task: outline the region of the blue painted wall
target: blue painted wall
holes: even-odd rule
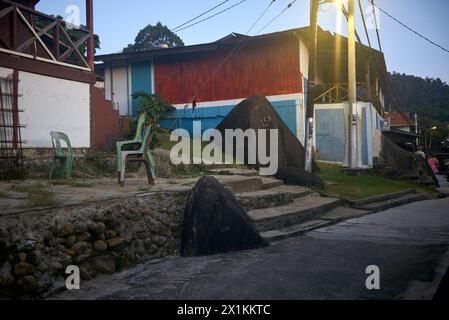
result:
[[[194,111],[190,109],[177,110],[168,115],[161,120],[161,127],[172,130],[180,128],[185,129],[192,135],[193,133],[193,121],[201,121],[202,129],[203,132],[208,129],[216,128],[235,106],[231,105],[229,106],[212,107],[202,108],[198,108]],[[296,100],[286,100],[284,101],[276,101],[271,103],[279,115],[293,133],[296,136]]]
[[[150,94],[152,93],[151,70],[151,61],[144,61],[142,62],[137,62],[131,63],[131,90],[130,94],[138,91],[142,91]],[[139,105],[137,99],[132,99],[132,105],[131,116],[136,117],[138,113],[138,109]]]
[[[318,155],[318,160],[337,162],[344,162],[345,154],[345,148],[344,109],[318,109],[315,111],[316,133],[316,144]]]

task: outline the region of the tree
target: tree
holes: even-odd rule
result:
[[[83,37],[86,33],[76,28],[66,29],[67,33],[72,41],[72,42],[76,43],[81,37]],[[48,25],[48,24],[52,22],[51,20],[38,16],[37,16],[35,21],[37,28],[41,29]],[[94,34],[94,53],[96,53],[96,49],[100,49],[101,44],[99,36],[96,34]],[[87,43],[84,43],[78,48],[81,54],[85,56],[87,49]],[[63,17],[59,15],[58,16],[51,15],[51,16],[63,21]],[[53,30],[49,30],[48,33],[53,37]],[[87,27],[81,24],[80,28],[85,28]]]
[[[152,125],[155,130],[155,134],[153,138],[153,145],[157,144],[159,139],[157,129],[159,128],[159,124],[161,115],[169,111],[174,110],[174,107],[165,101],[157,94],[150,94],[142,91],[138,91],[132,94],[132,99],[138,99],[139,105],[139,114],[146,113],[148,118],[146,125]],[[130,136],[134,136],[137,128],[138,118],[137,116],[131,124],[130,132]]]
[[[164,25],[159,21],[155,26],[149,25],[140,31],[135,39],[134,44],[129,44],[128,47],[124,48],[123,52],[135,52],[149,50],[157,48],[162,45],[166,45],[170,48],[175,47],[181,47],[185,45],[181,38],[171,31],[168,27]]]

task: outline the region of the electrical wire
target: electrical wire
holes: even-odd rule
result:
[[[174,32],[178,29],[194,21],[212,11],[216,9],[226,3],[232,0],[225,0],[212,8],[193,18],[174,28],[170,31]]]
[[[249,0],[242,0],[237,3],[222,10],[216,13],[205,18],[188,25],[174,31],[179,32],[194,26],[198,24],[208,20],[230,10],[239,5]]]
[[[420,37],[428,42],[444,51],[449,53],[449,50],[442,46],[431,40],[427,37],[416,31],[402,22],[400,21],[389,13],[381,8],[377,5],[373,4],[376,8],[395,21],[416,35]]]

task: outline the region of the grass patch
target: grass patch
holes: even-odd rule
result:
[[[341,172],[341,166],[324,163],[319,163],[322,172],[317,175],[327,183],[324,191],[320,191],[325,194],[338,197],[349,200],[357,200],[388,193],[399,192],[408,189],[418,189],[418,185],[416,184],[393,180],[382,177],[369,172],[359,176],[352,176]]]
[[[136,190],[139,192],[149,192],[150,190],[150,188],[148,187],[140,187]]]
[[[12,186],[11,191],[22,193],[27,193],[29,196],[27,207],[35,208],[36,207],[47,207],[52,206],[56,204],[55,195],[54,193],[48,190],[48,186],[42,185],[36,185],[32,186]]]
[[[6,198],[7,196],[8,195],[4,192],[0,191],[0,198]]]
[[[90,188],[94,186],[92,183],[82,182],[72,182],[71,185],[72,187],[79,188]]]

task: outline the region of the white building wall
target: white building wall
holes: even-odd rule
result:
[[[27,126],[21,129],[22,140],[26,141],[25,148],[51,148],[52,146],[50,135],[50,131],[60,131],[65,133],[69,136],[72,146],[76,148],[90,148],[90,85],[85,83],[61,79],[19,71],[19,92],[18,107],[24,111],[19,114],[20,124]],[[11,69],[0,68],[0,76],[5,76],[12,73]]]

